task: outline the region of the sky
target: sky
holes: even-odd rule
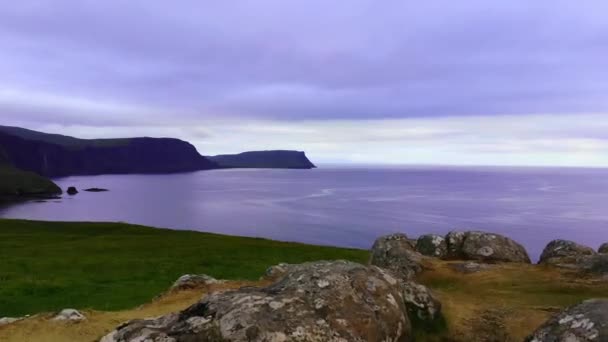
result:
[[[21,0],[0,5],[0,123],[86,138],[142,136],[169,136],[191,141],[203,155],[267,149],[303,149],[315,163],[576,166],[608,166],[608,4],[605,0],[567,1],[558,0],[466,1],[441,0],[409,1],[312,0],[206,1],[191,0],[159,1]]]

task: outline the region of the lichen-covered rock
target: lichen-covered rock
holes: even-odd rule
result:
[[[386,271],[374,266],[366,266],[346,261],[320,262],[290,265],[288,271],[279,281],[265,288],[244,288],[233,291],[211,294],[198,303],[181,312],[149,320],[136,320],[123,325],[102,339],[103,342],[125,342],[145,341],[149,342],[208,341],[340,341],[411,341],[411,329],[400,283]]]
[[[487,262],[509,262],[532,263],[524,247],[511,239],[501,235],[493,233],[474,231],[465,232],[465,237],[462,246],[462,252],[466,260],[475,260]]]
[[[416,318],[418,321],[429,322],[435,321],[441,317],[441,303],[426,286],[410,281],[402,282],[403,296],[410,319]]]
[[[592,273],[605,276],[608,275],[608,254],[598,254],[588,257],[586,257],[590,259],[589,264],[589,271]]]
[[[269,280],[273,281],[278,279],[286,274],[290,266],[290,264],[284,263],[279,263],[281,264],[274,265],[266,269],[264,276],[260,279],[265,280]]]
[[[181,290],[198,288],[207,286],[212,284],[216,284],[220,282],[216,279],[210,276],[204,274],[196,275],[190,274],[186,274],[177,279],[170,289],[172,291],[176,291]]]
[[[598,253],[603,254],[608,254],[608,242],[607,243],[603,243],[600,247],[599,246]]]
[[[71,321],[76,322],[84,320],[86,320],[86,317],[81,313],[77,310],[73,309],[64,309],[61,311],[51,319],[54,321]]]
[[[404,234],[393,234],[379,238],[373,243],[371,254],[370,264],[389,270],[397,277],[404,280],[412,279],[417,273],[421,272],[423,268],[422,263],[423,259],[423,255],[418,253],[408,237]]]
[[[465,257],[462,253],[462,246],[464,242],[465,236],[465,232],[461,231],[451,231],[445,237],[447,253],[446,258],[451,259],[462,259]]]
[[[433,234],[426,234],[428,235],[423,235],[418,238],[416,244],[416,250],[420,253],[424,255],[429,256],[440,258],[444,258],[447,254],[447,244],[445,238],[439,235]]]
[[[550,242],[544,249],[540,257],[539,263],[543,264],[568,265],[566,264],[576,263],[576,259],[583,256],[587,256],[596,254],[592,248],[578,244],[572,241],[556,239]]]
[[[446,235],[447,251],[447,259],[474,260],[484,262],[510,262],[531,263],[530,259],[524,247],[511,239],[498,234],[478,231],[468,231],[464,232],[451,232]]]
[[[598,341],[596,342],[608,341],[608,299],[592,299],[567,309],[550,319],[525,340],[528,342],[569,342]]]

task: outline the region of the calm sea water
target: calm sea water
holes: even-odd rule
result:
[[[323,168],[312,170],[224,170],[168,175],[114,175],[69,177],[56,180],[63,188],[74,185],[79,188],[103,187],[111,190],[105,193],[81,193],[75,196],[64,195],[63,199],[44,202],[31,202],[0,208],[0,217],[45,220],[102,221],[121,221],[153,226],[262,237],[310,243],[368,248],[379,235],[395,232],[404,232],[413,237],[426,233],[445,233],[454,229],[478,229],[505,234],[525,245],[532,257],[537,258],[545,244],[555,238],[569,239],[595,247],[608,240],[608,169],[456,168],[417,168]]]

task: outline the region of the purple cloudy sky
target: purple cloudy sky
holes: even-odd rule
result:
[[[0,4],[0,123],[88,138],[142,135],[179,137],[193,142],[203,155],[247,150],[277,148],[306,150],[312,159],[320,163],[383,163],[553,165],[608,166],[608,3],[604,0],[578,2],[569,0],[459,1],[283,1],[145,1],[26,0]]]

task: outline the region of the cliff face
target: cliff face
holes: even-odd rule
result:
[[[220,155],[209,157],[212,161],[218,163],[220,167],[231,168],[277,168],[300,169],[311,169],[316,167],[306,156],[304,152],[298,151],[275,150],[271,151],[253,151],[230,155]]]
[[[60,144],[39,140],[35,137],[27,139],[0,130],[0,146],[11,164],[17,168],[50,177],[56,177],[74,175],[111,174],[134,173],[163,173],[184,172],[216,168],[216,164],[199,154],[191,144],[177,139],[165,138],[142,138],[91,140],[73,139],[71,144]]]

